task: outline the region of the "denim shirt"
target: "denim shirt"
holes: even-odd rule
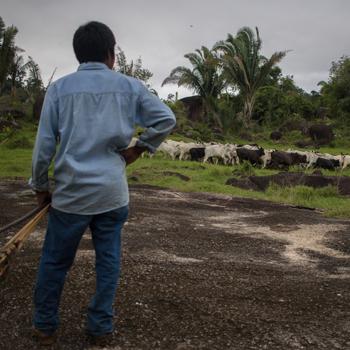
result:
[[[54,156],[54,175],[55,185],[52,198],[52,207],[68,213],[88,215],[101,213],[127,205],[129,197],[124,158],[118,153],[129,145],[137,124],[145,129],[137,143],[153,153],[174,127],[176,122],[173,112],[157,97],[148,91],[142,83],[135,79],[110,70],[104,63],[88,62],[80,65],[77,71],[58,80],[50,85],[45,96],[32,159],[32,177],[29,182],[35,191],[49,191],[48,170]]]

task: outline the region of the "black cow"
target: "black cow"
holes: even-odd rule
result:
[[[335,168],[340,166],[340,162],[338,160],[322,158],[323,157],[318,157],[315,164],[315,167],[331,170],[335,170]]]
[[[263,148],[259,148],[258,150],[251,150],[243,148],[237,148],[237,155],[240,161],[246,160],[250,162],[251,164],[255,165],[261,163],[260,157],[264,155],[264,151]]]
[[[271,153],[271,161],[270,166],[279,168],[282,167],[288,167],[292,165],[293,165],[293,159],[291,155],[289,153],[281,151],[275,151]]]
[[[204,159],[205,153],[205,147],[202,147],[198,148],[191,148],[190,151],[191,160],[194,161],[200,161],[203,157]]]
[[[307,163],[307,159],[306,155],[302,155],[298,153],[290,152],[288,152],[292,159],[292,165],[298,165]]]

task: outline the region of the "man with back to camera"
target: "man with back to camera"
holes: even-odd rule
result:
[[[119,274],[120,258],[120,237],[122,227],[127,218],[129,197],[125,166],[135,161],[145,149],[153,153],[175,126],[175,117],[170,109],[137,80],[114,71],[116,41],[112,32],[106,25],[98,22],[90,22],[79,27],[73,37],[73,49],[80,64],[77,71],[52,83],[46,92],[33,154],[31,186],[36,192],[39,206],[51,200],[48,177],[48,168],[55,154],[54,174],[55,186],[52,197],[52,204],[49,212],[48,225],[39,266],[34,294],[34,335],[43,346],[55,342],[55,332],[58,326],[58,307],[66,275],[73,262],[80,240],[85,230],[90,227],[96,258],[96,292],[88,307],[87,333],[94,343],[107,340],[113,332],[113,306]],[[135,146],[126,150],[133,136],[135,124],[145,128]]]

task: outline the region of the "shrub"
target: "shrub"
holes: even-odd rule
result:
[[[243,161],[243,163],[242,163],[235,168],[232,173],[234,176],[245,177],[254,176],[256,173],[256,171],[251,163],[247,161]]]
[[[9,140],[6,144],[6,147],[10,149],[21,148],[25,149],[27,148],[31,148],[33,147],[33,143],[32,142],[28,137],[24,136],[19,136]]]

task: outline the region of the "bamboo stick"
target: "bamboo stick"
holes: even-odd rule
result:
[[[48,211],[50,204],[48,204],[38,213],[5,244],[5,246],[0,249],[0,277],[2,277],[8,269],[10,257],[17,251],[21,248],[25,241],[34,230],[37,225],[43,218]]]

